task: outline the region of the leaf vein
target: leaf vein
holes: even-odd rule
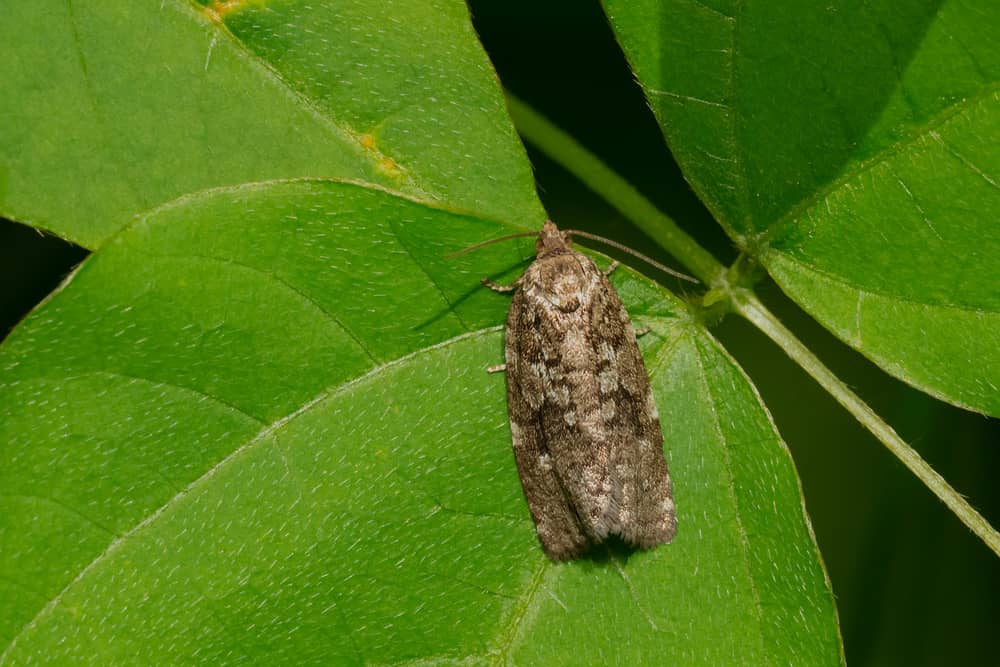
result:
[[[731,106],[722,102],[710,100],[668,91],[655,89],[651,88],[647,88],[647,92],[653,95],[673,98],[685,101],[688,101],[708,106],[726,109],[731,109]]]
[[[326,110],[321,107],[290,82],[274,65],[260,56],[228,29],[222,20],[213,20],[195,0],[189,0],[188,7],[199,22],[209,22],[235,46],[238,52],[243,54],[247,61],[254,63],[267,76],[280,86],[286,93],[299,102],[306,111],[335,134],[363,160],[374,165],[378,165],[378,160],[372,160],[359,140],[361,134],[345,123],[336,119]],[[408,189],[433,199],[432,193],[419,186],[410,176],[408,171],[397,159],[389,158],[384,153],[372,151],[371,155],[390,159],[399,170]]]
[[[511,616],[506,624],[502,624],[495,638],[495,642],[499,645],[499,664],[511,664],[511,659],[510,653],[514,646],[522,627],[533,614],[539,603],[539,593],[546,588],[550,589],[554,581],[558,578],[559,568],[550,564],[543,559],[528,585],[525,594],[523,603],[515,608]]]
[[[106,561],[126,543],[154,523],[194,490],[211,480],[219,471],[256,445],[323,401],[343,394],[381,373],[421,356],[471,338],[499,332],[502,325],[465,333],[431,346],[423,348],[382,364],[343,384],[325,389],[294,411],[265,427],[252,438],[235,449],[196,479],[191,482],[144,519],[109,543],[106,549],[99,554],[89,563],[62,589],[16,634],[0,656],[0,664],[5,663],[15,648],[19,639],[27,634],[55,609],[68,592],[78,584],[99,565]]]
[[[357,335],[348,327],[331,311],[326,308],[315,299],[273,271],[268,271],[252,265],[229,258],[221,258],[192,253],[181,255],[162,253],[155,253],[159,257],[187,260],[194,258],[225,265],[241,267],[256,274],[273,280],[298,296],[314,307],[328,320],[334,324],[346,334],[364,353],[373,364],[379,364],[383,361],[374,355]]]
[[[100,369],[85,372],[79,375],[70,376],[64,379],[71,379],[91,375],[100,375],[137,381],[160,387],[170,387],[194,394],[212,402],[225,407],[261,425],[266,424],[263,420],[251,414],[234,404],[195,388],[185,385],[160,379],[155,379],[126,373],[118,371]]]
[[[440,285],[418,259],[416,254],[412,252],[408,246],[403,242],[402,238],[397,229],[397,223],[392,219],[388,219],[388,226],[400,247],[404,249],[413,262],[433,286],[440,295],[446,307],[453,305],[451,299],[449,299]],[[462,328],[468,330],[468,325],[456,311],[452,309],[451,313],[458,321]]]
[[[844,277],[816,267],[788,253],[778,252],[782,257],[800,266],[807,272],[814,274],[832,282],[838,283],[846,287],[863,292],[867,295],[885,299],[929,308],[948,309],[988,316],[998,315],[997,311],[950,302],[936,303],[921,301],[917,299],[891,293],[861,285]]]
[[[754,578],[751,564],[749,540],[742,518],[739,501],[735,492],[735,480],[732,473],[732,463],[730,458],[728,442],[722,430],[714,396],[706,372],[701,352],[696,346],[695,358],[699,368],[704,392],[712,415],[714,429],[720,440],[725,469],[729,482],[727,486],[727,494],[730,498],[735,508],[735,522],[740,539],[741,550],[748,577],[759,629],[758,637],[760,642],[762,655],[767,655],[764,637],[763,609],[759,592]]]
[[[963,118],[962,113],[983,101],[994,96],[1000,89],[1000,84],[985,87],[977,94],[962,100],[944,109],[925,123],[915,128],[905,137],[881,150],[870,158],[859,163],[853,169],[843,172],[840,176],[791,207],[763,232],[758,236],[762,248],[775,242],[788,227],[794,226],[802,215],[852,180],[878,167],[917,144],[925,137],[930,137],[939,142],[943,143],[935,130],[945,127],[955,118]]]
[[[973,172],[995,189],[1000,190],[1000,184],[963,154],[949,144],[944,141],[936,131],[932,131],[928,134],[952,155],[964,164],[967,168]]]

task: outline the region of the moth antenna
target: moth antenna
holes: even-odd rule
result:
[[[652,266],[668,274],[683,280],[698,284],[700,281],[695,278],[672,269],[633,249],[616,241],[594,234],[580,230],[571,229],[564,232],[572,236],[578,236],[598,241],[632,255]]]
[[[500,242],[518,238],[529,237],[537,237],[539,233],[536,231],[534,232],[527,232],[517,233],[495,238],[473,245],[445,256],[446,259],[450,259],[467,254],[484,247]]]

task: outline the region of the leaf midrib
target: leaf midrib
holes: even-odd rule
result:
[[[320,126],[325,126],[343,140],[345,146],[351,148],[355,154],[363,162],[375,165],[376,161],[371,159],[357,140],[359,134],[349,125],[337,119],[296,88],[269,62],[261,58],[231,32],[223,21],[212,20],[206,12],[206,8],[193,0],[186,0],[179,9],[187,12],[188,17],[200,25],[206,25],[226,39],[235,47],[234,52],[244,59],[250,65],[258,68],[264,76],[280,86],[284,91],[320,122]],[[405,185],[417,194],[432,199],[437,199],[434,195],[416,184],[410,176],[409,170],[397,160],[393,158],[404,177]]]
[[[997,310],[992,310],[951,302],[934,302],[924,301],[871,287],[861,285],[843,276],[818,268],[791,254],[783,251],[771,251],[781,255],[786,260],[799,266],[804,270],[831,282],[835,282],[865,295],[914,305],[929,308],[936,308],[959,311],[986,316],[993,316],[999,314]]]
[[[965,98],[943,109],[922,124],[911,125],[908,132],[867,159],[856,164],[853,169],[843,171],[840,175],[794,205],[757,236],[758,249],[756,253],[764,262],[775,239],[781,236],[787,228],[795,226],[802,215],[836,192],[849,182],[900,155],[948,124],[955,117],[964,117],[963,113],[1000,91],[1000,83],[995,82],[991,85],[985,85],[974,95]]]
[[[740,550],[753,602],[760,646],[761,657],[769,656],[764,627],[764,613],[750,553],[751,549],[748,535],[743,518],[743,511],[740,500],[735,491],[735,480],[730,452],[730,443],[723,431],[716,406],[717,402],[708,378],[702,353],[696,340],[692,340],[694,355],[698,366],[700,383],[707,403],[711,408],[711,413],[714,430],[720,442],[727,479],[726,491],[735,511],[734,516],[740,546]]]

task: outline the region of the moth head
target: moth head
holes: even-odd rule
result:
[[[550,219],[544,223],[535,245],[536,257],[540,258],[549,255],[564,253],[571,249],[571,245],[570,234],[559,230],[555,224]]]

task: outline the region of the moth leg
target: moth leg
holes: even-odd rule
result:
[[[635,330],[634,333],[635,337],[638,338],[651,332],[652,328],[650,326],[646,326]]]
[[[504,372],[506,371],[507,364],[506,363],[497,365],[487,367],[487,372],[491,373]]]
[[[508,293],[516,290],[518,286],[517,282],[510,285],[500,285],[487,278],[482,278],[481,283],[492,290],[501,293]]]
[[[603,272],[605,276],[609,276],[612,272],[616,270],[621,263],[615,259]]]

